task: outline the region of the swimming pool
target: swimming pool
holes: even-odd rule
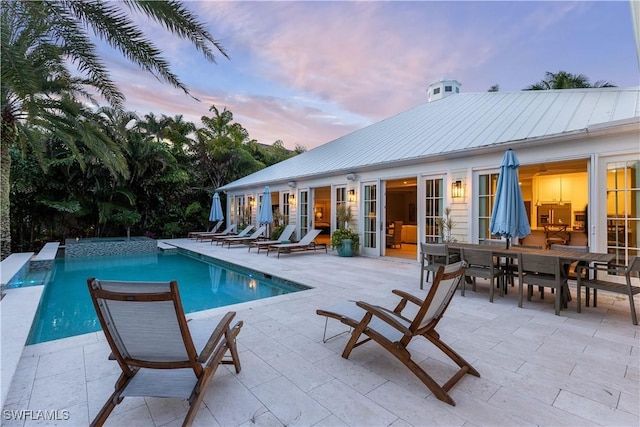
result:
[[[188,313],[300,291],[311,288],[292,282],[283,280],[184,251],[172,251],[172,253],[165,252],[77,258],[56,259],[52,270],[45,273],[40,271],[27,275],[25,282],[32,284],[42,281],[46,285],[26,344],[34,344],[101,330],[87,287],[87,278],[94,277],[105,280],[162,281],[177,280],[184,309]]]

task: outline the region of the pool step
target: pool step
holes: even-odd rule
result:
[[[30,261],[34,254],[33,252],[29,252],[25,253],[16,253],[12,254],[4,260],[0,262],[0,285],[3,287],[7,285],[16,274],[18,274],[27,264]]]
[[[40,251],[33,259],[35,261],[44,261],[55,260],[57,252],[59,248],[60,244],[59,242],[47,242],[44,246]]]
[[[159,249],[164,250],[162,251],[169,250],[174,250],[178,248],[175,246],[162,241],[158,241],[157,244]]]

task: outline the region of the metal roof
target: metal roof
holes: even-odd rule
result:
[[[556,137],[626,120],[640,118],[640,87],[622,88],[573,89],[507,92],[461,93],[421,105],[336,139],[311,150],[225,185],[219,190],[226,190],[333,174],[341,172],[355,172],[377,166],[389,167],[396,163],[424,161],[427,157],[520,141]]]

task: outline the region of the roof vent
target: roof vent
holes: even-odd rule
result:
[[[436,101],[445,97],[459,93],[461,85],[458,81],[451,79],[444,78],[432,84],[428,88],[428,102]]]

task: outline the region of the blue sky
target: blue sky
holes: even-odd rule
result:
[[[189,45],[153,24],[135,18],[151,39],[162,49],[172,68],[200,102],[140,71],[112,50],[105,53],[112,76],[127,98],[126,107],[140,114],[180,115],[197,125],[212,105],[232,110],[235,120],[247,129],[251,138],[267,145],[281,139],[289,149],[299,144],[309,149],[425,102],[427,85],[444,77],[457,79],[462,85],[461,92],[483,92],[498,83],[501,91],[518,91],[542,79],[546,71],[564,71],[585,74],[591,81],[606,80],[620,87],[639,85],[639,72],[629,1],[574,2],[560,1],[511,2],[353,1],[331,2],[308,1],[251,2],[185,1],[226,49],[231,59],[219,56],[216,64],[208,62]]]

